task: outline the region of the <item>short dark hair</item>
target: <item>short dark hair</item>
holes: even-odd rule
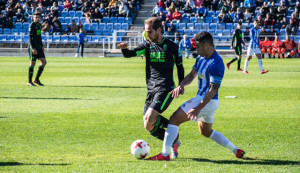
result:
[[[162,24],[158,17],[152,17],[150,18],[144,21],[146,22],[143,23],[148,24],[152,24],[152,28],[155,30],[157,30],[157,29],[162,27]]]
[[[210,44],[210,45],[214,47],[213,39],[212,35],[208,32],[204,31],[205,32],[201,32],[197,34],[196,35],[194,39],[196,39],[194,40],[200,42],[204,44],[206,42]]]
[[[38,12],[36,12],[32,15],[40,16],[41,18],[41,14]]]

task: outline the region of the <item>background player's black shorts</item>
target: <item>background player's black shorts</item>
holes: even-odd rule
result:
[[[147,97],[145,102],[144,111],[144,116],[149,107],[150,107],[159,112],[160,113],[164,112],[168,107],[172,101],[173,99],[173,98],[170,93],[171,92],[163,91],[153,92],[155,91],[151,92],[149,92],[147,93]]]
[[[241,46],[237,46],[236,48],[235,46],[235,51],[236,55],[242,55],[242,47]]]
[[[36,59],[41,58],[45,58],[45,55],[42,49],[41,50],[37,50],[37,54],[35,55],[32,54],[32,49],[31,51],[30,46],[28,49],[29,57],[31,61],[36,61]]]

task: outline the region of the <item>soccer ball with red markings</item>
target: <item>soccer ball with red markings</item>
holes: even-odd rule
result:
[[[142,140],[137,140],[133,142],[131,146],[131,154],[137,158],[138,159],[142,159],[147,157],[147,156],[150,152],[150,148],[149,144],[146,141]]]

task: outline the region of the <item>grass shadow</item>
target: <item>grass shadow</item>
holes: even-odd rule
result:
[[[190,158],[187,160],[192,160],[198,162],[208,162],[218,164],[235,164],[240,165],[244,164],[249,165],[300,165],[300,162],[298,161],[280,160],[261,159],[258,159],[246,157],[240,160],[211,160],[203,158]]]
[[[90,99],[74,98],[48,98],[32,97],[0,97],[0,99],[33,99],[48,100],[100,100],[98,99]]]
[[[23,166],[30,165],[45,166],[67,166],[72,164],[61,163],[63,164],[49,163],[34,163],[36,164],[28,163],[12,162],[0,162],[0,167],[9,166]]]
[[[122,88],[120,89],[124,88],[122,89],[138,88],[146,88],[146,86],[140,87],[142,86],[54,86],[57,87],[73,87],[77,88],[75,87],[80,88],[120,88],[118,89]]]

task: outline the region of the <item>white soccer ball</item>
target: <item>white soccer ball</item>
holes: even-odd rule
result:
[[[142,140],[137,140],[133,142],[131,146],[131,154],[137,158],[138,159],[142,159],[147,157],[147,156],[150,152],[150,148],[149,144],[146,141]]]

